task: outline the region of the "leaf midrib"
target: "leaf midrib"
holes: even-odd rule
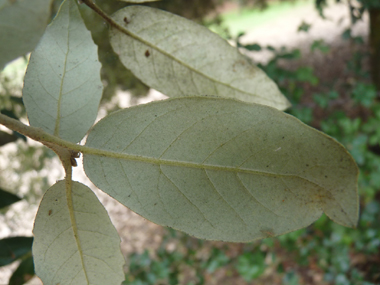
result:
[[[54,132],[54,135],[60,137],[59,133],[60,133],[61,113],[62,104],[63,90],[63,86],[66,74],[66,68],[68,59],[68,55],[70,51],[70,25],[71,17],[70,12],[69,10],[68,16],[67,37],[67,44],[66,48],[67,48],[65,56],[64,64],[62,74],[59,91],[59,95],[57,103],[57,115]]]
[[[99,149],[91,147],[85,146],[80,146],[80,147],[85,155],[93,155],[108,158],[125,159],[125,160],[148,163],[161,166],[163,165],[190,168],[207,170],[222,171],[232,172],[237,174],[242,173],[280,178],[286,177],[287,178],[294,178],[299,179],[316,186],[331,194],[332,192],[331,190],[317,183],[299,175],[291,174],[284,174],[262,171],[254,170],[246,168],[236,167],[224,166],[209,164],[199,163],[180,161],[169,160],[143,156],[137,155],[132,155],[124,153],[119,153],[111,151]],[[349,217],[347,213],[337,200],[334,199],[340,206],[345,215]]]
[[[225,166],[210,164],[173,160],[158,158],[122,153],[85,146],[80,146],[82,152],[86,155],[92,155],[105,157],[110,158],[122,159],[131,161],[142,162],[157,165],[161,165],[181,167],[190,168],[210,170],[219,171],[224,171],[236,173],[244,173],[258,175],[277,177],[289,177],[298,178],[306,181],[324,189],[324,190],[328,190],[322,186],[316,183],[298,175],[290,174],[282,174],[270,172],[255,170],[239,167]]]

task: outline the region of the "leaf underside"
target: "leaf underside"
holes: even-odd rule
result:
[[[346,226],[355,226],[358,218],[357,168],[352,158],[340,143],[304,124],[295,118],[269,107],[229,99],[193,97],[173,99],[142,105],[113,113],[96,124],[89,134],[86,145],[94,149],[92,154],[84,154],[84,168],[87,175],[95,185],[135,212],[155,223],[175,228],[200,238],[238,242],[244,242],[281,234],[307,226],[317,219],[324,211],[333,221]]]
[[[97,54],[97,46],[93,43],[90,32],[86,28],[82,19],[75,1],[69,0],[63,2],[55,19],[48,27],[39,45],[32,54],[25,78],[23,93],[23,98],[31,125],[40,128],[49,133],[75,143],[81,140],[95,121],[103,88],[100,78],[100,65]]]
[[[113,18],[120,26],[124,28],[124,32],[114,28],[110,31],[110,42],[115,52],[119,55],[121,62],[146,84],[170,97],[199,96],[211,95],[267,105],[283,110],[290,106],[288,100],[282,95],[277,86],[263,71],[254,65],[244,56],[239,53],[237,49],[231,46],[223,39],[206,28],[179,16],[153,8],[141,6],[129,6],[114,13]]]
[[[0,1],[0,71],[10,61],[33,50],[42,36],[50,18],[51,6],[52,0],[20,0],[16,1]]]
[[[60,181],[47,190],[42,200],[37,214],[33,231],[35,237],[33,244],[33,253],[36,273],[44,284],[119,284],[124,280],[123,267],[124,259],[120,251],[120,239],[108,216],[106,211],[93,192],[86,186],[76,182],[72,182],[72,208],[66,196],[65,181]]]

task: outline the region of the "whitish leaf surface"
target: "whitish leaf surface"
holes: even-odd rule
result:
[[[65,181],[59,181],[46,192],[39,207],[34,226],[33,254],[36,273],[46,285],[54,284],[120,284],[124,279],[123,269],[124,259],[120,250],[120,239],[108,216],[106,211],[93,192],[87,186],[73,181],[71,195],[66,195]]]
[[[277,235],[308,226],[324,212],[336,222],[346,226],[355,226],[358,218],[357,168],[352,158],[340,143],[320,132],[307,126],[295,118],[270,107],[228,99],[217,98],[211,99],[198,97],[172,99],[131,108],[114,113],[97,123],[89,134],[86,145],[95,149],[84,155],[84,165],[86,174],[98,187],[134,211],[153,222],[178,229],[200,238],[240,242]]]
[[[49,133],[73,142],[80,141],[92,125],[96,117],[103,87],[100,78],[100,65],[97,54],[97,48],[84,24],[75,1],[70,0],[63,3],[53,23],[49,25],[39,45],[32,54],[25,79],[23,98],[31,125],[42,129]]]
[[[215,95],[221,97],[233,98],[248,102],[264,104],[283,110],[290,106],[288,100],[282,95],[274,82],[260,69],[254,65],[235,48],[231,46],[224,40],[206,28],[184,18],[157,9],[141,6],[130,6],[115,13],[113,19],[123,27],[123,31],[113,28],[110,34],[111,44],[125,66],[131,70],[135,75],[148,85],[162,92],[170,97]]]
[[[34,49],[44,32],[49,20],[51,9],[51,4],[52,0],[19,0],[15,1],[7,0],[1,0],[0,5],[0,70],[10,61],[31,51]]]

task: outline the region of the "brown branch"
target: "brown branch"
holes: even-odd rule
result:
[[[81,2],[88,6],[90,8],[103,18],[105,21],[113,27],[124,33],[128,33],[127,34],[129,33],[123,28],[115,21],[102,10],[91,0],[82,0]]]

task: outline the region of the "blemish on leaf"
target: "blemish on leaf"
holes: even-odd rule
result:
[[[274,230],[262,229],[259,231],[266,236],[264,237],[274,237],[275,235],[276,234],[272,231]]]
[[[131,23],[130,22],[127,18],[128,17],[124,17],[123,21],[127,24]]]
[[[148,56],[149,58],[150,54],[149,50],[146,50],[145,55],[147,58]]]
[[[52,210],[50,209],[48,212],[49,217],[52,213]]]

